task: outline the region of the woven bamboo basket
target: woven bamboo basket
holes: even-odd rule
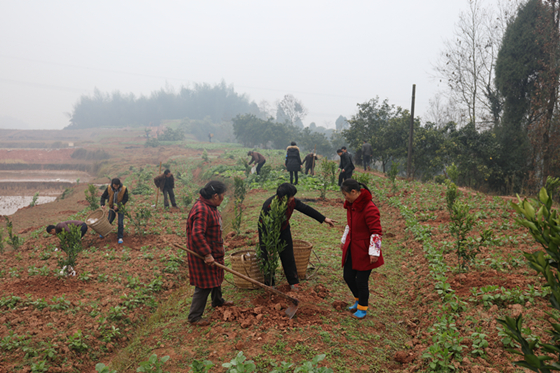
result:
[[[310,256],[313,246],[310,242],[303,240],[293,240],[293,248],[296,265],[298,276],[300,280],[306,279],[307,268],[309,263]]]
[[[232,269],[261,283],[264,283],[264,277],[260,270],[259,265],[260,260],[257,255],[255,250],[241,250],[231,254],[230,258]],[[244,279],[234,275],[234,285],[243,289],[259,289],[260,287]]]
[[[86,224],[94,230],[99,234],[105,237],[111,232],[113,227],[108,221],[106,212],[102,209],[98,209],[93,212],[87,216],[86,220]],[[89,223],[90,221],[94,221],[93,223]]]

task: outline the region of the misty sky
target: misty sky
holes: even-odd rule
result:
[[[445,39],[450,38],[460,11],[468,8],[467,0],[322,1],[317,0],[249,1],[117,1],[35,1],[1,0],[0,5],[0,123],[10,120],[22,127],[26,124],[33,128],[60,129],[69,124],[67,115],[82,94],[92,94],[95,87],[104,92],[121,91],[139,96],[167,86],[177,90],[183,85],[205,82],[215,84],[223,80],[258,103],[265,100],[272,104],[289,92],[300,99],[310,112],[303,122],[332,127],[339,114],[349,118],[356,113],[356,105],[377,96],[403,108],[410,108],[412,84],[416,83],[416,115],[423,116],[427,109],[428,101],[441,87],[430,76]]]

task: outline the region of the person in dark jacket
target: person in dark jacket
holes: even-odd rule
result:
[[[118,214],[118,243],[123,244],[124,218],[124,214],[121,207],[125,205],[128,201],[128,189],[121,182],[119,178],[114,178],[105,190],[101,197],[100,202],[102,209],[105,209],[105,202],[107,201],[110,209],[108,213],[108,220],[111,225]]]
[[[190,282],[195,288],[188,317],[190,323],[197,326],[206,326],[211,323],[202,317],[209,295],[211,295],[212,307],[232,306],[233,302],[225,301],[222,296],[221,285],[224,278],[224,270],[214,265],[215,263],[224,264],[225,251],[223,246],[222,231],[222,218],[217,208],[223,202],[226,190],[225,184],[219,181],[210,181],[200,191],[200,197],[194,204],[188,216],[186,231],[188,248],[205,258],[203,260],[189,253],[188,258],[189,278]]]
[[[290,227],[289,220],[294,210],[297,210],[321,223],[326,222],[330,227],[334,227],[335,221],[324,216],[316,210],[295,198],[298,189],[293,185],[289,183],[283,183],[278,187],[275,195],[267,199],[263,204],[261,212],[268,214],[273,199],[276,198],[280,199],[287,198],[286,219],[281,227],[280,240],[284,242],[286,246],[279,254],[287,281],[291,286],[293,290],[297,291],[299,282],[293,249],[293,244]],[[267,253],[262,241],[263,232],[260,223],[258,226],[259,240],[259,244],[263,253],[263,259],[267,260]]]
[[[314,175],[314,170],[317,159],[317,155],[313,153],[308,153],[302,162],[305,164],[305,174],[307,175],[309,171],[311,175]]]
[[[378,209],[372,201],[372,196],[367,186],[352,179],[347,179],[342,184],[341,191],[345,199],[344,207],[347,211],[347,224],[341,242],[343,277],[355,299],[355,303],[349,309],[355,318],[362,319],[366,316],[368,307],[369,293],[368,282],[372,269],[377,268],[384,264],[383,256],[381,251],[382,229],[380,222],[380,214]]]
[[[370,162],[373,155],[373,149],[371,145],[365,140],[363,140],[362,151],[362,155],[364,170],[365,171],[369,169]]]
[[[76,220],[69,220],[71,221],[66,221],[58,223],[55,227],[55,225],[49,225],[46,227],[46,231],[51,235],[55,235],[59,234],[63,230],[70,232],[70,230],[69,226],[72,225],[80,227],[81,233],[81,238],[83,238],[86,233],[88,229],[88,227],[86,223],[82,221]]]
[[[154,182],[156,186],[162,191],[164,198],[164,207],[169,209],[169,200],[170,200],[173,208],[177,208],[174,192],[174,177],[170,170],[166,169],[163,174],[158,176],[154,178]],[[168,201],[168,194],[170,196]]]
[[[341,171],[340,170],[338,185],[341,186],[343,181],[347,179],[351,178],[354,168],[355,168],[353,162],[352,162],[350,153],[346,152],[344,146],[343,149],[338,149],[337,154],[339,155],[340,159],[339,167]]]
[[[266,162],[266,161],[265,157],[261,154],[257,152],[253,151],[250,151],[246,154],[252,157],[248,165],[250,165],[254,162],[257,167],[256,166],[256,171],[257,175],[260,175],[260,171],[263,166]]]
[[[287,150],[285,165],[290,174],[290,183],[296,185],[298,184],[298,173],[301,169],[302,163],[299,150],[296,143],[292,141],[290,146],[287,147],[286,152]],[[293,182],[295,175],[295,183]]]

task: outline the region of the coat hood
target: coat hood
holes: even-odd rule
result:
[[[299,151],[299,150],[298,146],[288,146],[286,150],[289,151],[290,149],[294,149],[298,151]]]
[[[366,189],[361,189],[361,193],[359,197],[352,203],[348,203],[346,200],[344,203],[344,209],[348,209],[352,207],[357,210],[361,211],[365,208],[366,204],[372,201],[372,196],[370,192]]]

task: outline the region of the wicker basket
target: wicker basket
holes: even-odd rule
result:
[[[86,224],[94,230],[99,234],[105,237],[111,232],[113,227],[108,221],[106,212],[102,209],[98,209],[93,212],[87,216],[86,220]],[[93,220],[97,220],[95,222],[91,223],[88,222]]]
[[[306,279],[306,275],[307,269],[309,262],[310,256],[313,246],[310,242],[303,240],[293,240],[293,248],[296,265],[298,276],[300,280]]]
[[[230,258],[232,269],[240,273],[261,283],[264,283],[264,277],[260,270],[259,265],[260,258],[258,258],[255,250],[243,250],[235,252],[230,255]],[[238,288],[249,289],[259,289],[260,287],[238,276],[234,276],[234,283]]]

